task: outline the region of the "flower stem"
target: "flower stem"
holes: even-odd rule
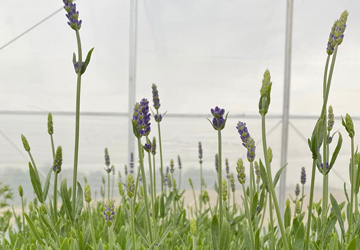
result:
[[[202,168],[202,164],[200,161],[200,203],[199,201],[200,205],[200,214],[202,211],[202,207],[203,199],[202,201],[203,189],[203,181]]]
[[[144,198],[146,213],[148,228],[149,228],[150,242],[153,243],[153,237],[151,227],[150,215],[149,210],[147,197],[148,193],[147,195],[146,177],[144,169],[143,158],[142,152],[143,152],[142,144],[141,143],[140,138],[138,138],[138,143],[139,159],[141,172],[143,184]],[[153,250],[153,245],[151,247]]]
[[[78,30],[76,30],[76,35],[78,50],[78,67],[79,67],[77,75],[77,83],[76,104],[76,115],[75,136],[75,143],[74,158],[73,179],[73,184],[72,191],[73,189],[72,202],[73,216],[75,220],[76,210],[76,201],[77,173],[78,161],[79,139],[80,115],[80,104],[81,82],[81,75],[82,55],[82,51],[81,44],[80,35]]]
[[[270,165],[267,152],[266,135],[265,126],[265,116],[262,116],[262,133],[263,149],[266,166],[266,167],[270,189],[271,196],[270,199],[272,199],[274,204],[281,233],[284,244],[285,249],[289,250],[290,248],[291,250],[291,246],[288,240],[282,220],[282,218],[279,207],[277,199],[275,192],[270,166]]]
[[[136,243],[135,232],[135,228],[134,224],[135,218],[134,208],[136,200],[135,199],[135,195],[130,202],[131,209],[130,207],[131,213],[131,226],[132,242],[132,249],[136,249]]]
[[[355,191],[356,176],[355,173],[355,164],[354,159],[355,161],[354,150],[354,140],[355,139],[351,138],[351,165],[350,169],[351,185],[351,200],[349,216],[349,226],[348,231],[350,236],[351,234],[351,233],[353,217],[354,197]],[[358,204],[355,204],[355,206],[358,206]]]
[[[244,198],[243,202],[244,201],[245,212],[247,217],[249,226],[249,230],[248,230],[250,234],[252,248],[255,249],[255,242],[253,233],[254,233],[252,226],[252,223],[249,209],[247,197],[245,189],[245,186],[242,182],[242,186]]]
[[[55,223],[57,223],[57,186],[58,174],[59,173],[55,172],[54,183],[54,194],[53,201],[54,213]]]
[[[305,250],[307,250],[309,247],[309,240],[311,223],[312,213],[313,200],[314,192],[315,177],[316,165],[316,159],[313,159],[312,171],[311,180],[310,195],[308,209],[308,216],[306,232],[305,239]]]
[[[93,224],[93,220],[91,214],[91,210],[90,203],[87,203],[88,212],[89,214],[89,218],[91,226],[91,234],[93,242],[93,249],[96,245],[96,243],[95,230]]]
[[[108,174],[108,197],[107,197],[109,201],[110,199],[110,173],[106,173]]]
[[[163,182],[164,178],[163,169],[163,164],[162,147],[161,136],[160,121],[157,122],[158,126],[158,130],[159,142],[160,161],[160,165],[161,179],[161,192],[165,191],[164,190],[164,186]],[[159,113],[157,109],[157,114],[159,117]]]
[[[222,224],[223,220],[223,214],[222,201],[221,192],[222,174],[222,151],[221,142],[222,144],[221,135],[221,130],[218,130],[218,192],[219,210],[219,235],[221,235]]]

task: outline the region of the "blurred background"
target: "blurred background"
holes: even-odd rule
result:
[[[135,101],[148,98],[152,104],[151,83],[157,83],[162,113],[168,111],[162,123],[163,157],[165,166],[179,155],[182,162],[182,187],[188,187],[188,177],[192,177],[196,187],[199,186],[198,142],[202,141],[205,180],[211,190],[216,177],[214,161],[217,150],[217,134],[206,119],[216,105],[229,111],[229,118],[223,133],[223,159],[229,158],[231,172],[235,173],[236,162],[239,157],[246,158],[246,152],[235,127],[239,120],[246,122],[250,133],[257,143],[256,159],[263,158],[261,139],[261,123],[258,111],[259,92],[264,71],[269,68],[272,76],[272,100],[267,120],[268,144],[273,150],[274,158],[272,166],[274,173],[280,166],[284,94],[285,55],[287,12],[287,0],[260,0],[256,1],[230,0],[219,1],[211,0],[183,1],[175,0],[137,0],[137,24],[130,21],[135,2],[127,0],[89,1],[77,0],[76,4],[83,22],[80,32],[84,54],[94,46],[93,57],[82,82],[79,165],[78,169],[80,177],[87,176],[94,190],[98,190],[104,170],[104,148],[108,147],[112,164],[124,177],[124,166],[129,160],[128,136],[129,108],[129,71],[136,66]],[[63,146],[63,165],[62,178],[72,178],[75,125],[76,76],[72,64],[72,53],[77,51],[75,33],[67,24],[62,1],[28,0],[1,1],[0,22],[0,180],[15,189],[22,184],[29,199],[33,198],[27,164],[29,160],[20,140],[21,133],[27,137],[38,168],[45,174],[52,165],[52,155],[50,139],[47,133],[47,112],[53,112],[55,145]],[[344,41],[339,48],[329,100],[336,116],[334,130],[340,130],[344,138],[343,146],[337,161],[330,174],[330,191],[342,189],[344,182],[349,183],[348,168],[350,153],[350,140],[341,124],[340,115],[350,114],[353,118],[356,131],[360,127],[359,100],[360,86],[360,2],[355,0],[300,0],[294,2],[292,17],[291,65],[287,160],[288,164],[284,192],[286,197],[293,193],[296,183],[300,181],[300,170],[303,165],[310,176],[312,159],[306,140],[310,137],[322,104],[322,83],[329,31],[344,9],[350,11]],[[322,186],[321,174],[317,173],[316,186]],[[151,136],[158,136],[154,121]],[[137,36],[136,43],[130,42],[135,29]],[[356,134],[355,145],[360,142]],[[331,152],[336,141],[331,144]]]

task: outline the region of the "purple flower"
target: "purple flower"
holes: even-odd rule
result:
[[[144,98],[144,99],[141,100],[140,104],[138,103],[135,104],[132,122],[136,129],[136,131],[134,128],[134,133],[136,137],[141,138],[142,136],[146,136],[149,135],[151,129],[150,126],[150,121],[149,104],[148,100]]]
[[[105,207],[105,211],[103,213],[105,218],[105,222],[108,227],[110,227],[112,223],[112,220],[115,214],[115,209],[114,202],[113,200],[109,200],[104,206]]]
[[[78,21],[79,13],[76,9],[76,4],[71,0],[63,0],[64,5],[64,9],[65,9],[67,13],[66,16],[68,19],[68,25],[74,30],[80,30],[82,22],[83,21],[79,20]]]
[[[133,153],[131,153],[130,156],[130,174],[133,174],[134,172],[134,160]]]
[[[105,148],[105,156],[104,154],[105,160],[105,164],[106,166],[105,170],[108,174],[109,173],[112,171],[112,166],[110,169],[109,165],[110,167],[110,159],[109,155],[108,150],[109,149]]]
[[[159,115],[155,114],[154,117],[155,121],[157,122],[161,122],[162,120],[162,116],[160,113]]]
[[[158,110],[160,106],[160,103],[159,96],[156,84],[152,84],[152,89],[153,101],[153,105],[156,110]]]
[[[150,141],[147,143],[145,143],[144,148],[145,151],[149,153],[150,152],[151,152],[152,145],[151,145]]]
[[[228,180],[230,177],[230,171],[228,159],[226,158],[225,162],[226,168],[226,176]]]
[[[303,186],[306,182],[306,174],[305,167],[302,167],[301,172],[300,181]]]
[[[211,112],[213,116],[212,123],[213,128],[216,130],[222,130],[225,126],[227,114],[224,120],[225,109],[221,109],[217,106],[216,105],[215,109],[211,109]]]
[[[179,155],[178,156],[178,161],[179,169],[183,168],[182,167],[181,159]]]
[[[238,132],[243,143],[241,144],[248,150],[247,155],[248,160],[249,162],[253,162],[255,158],[255,148],[256,150],[255,142],[251,136],[250,135],[246,126],[246,123],[239,121],[236,128],[237,128]]]
[[[299,196],[300,192],[299,184],[298,183],[296,184],[295,193],[296,197]]]
[[[201,142],[199,142],[198,147],[199,161],[201,165],[202,163],[203,153],[202,146]]]

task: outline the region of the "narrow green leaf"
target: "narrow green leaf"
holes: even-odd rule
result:
[[[267,191],[270,192],[269,185],[269,184],[266,171],[264,166],[260,158],[259,162],[260,168],[260,176],[262,180],[263,184],[264,184]]]
[[[83,191],[81,186],[79,182],[77,182],[77,188],[76,205],[76,213],[77,217],[79,217],[83,208]]]
[[[340,151],[342,144],[343,141],[342,136],[340,132],[338,132],[339,136],[337,145],[332,155],[328,171],[330,171],[334,164]]]
[[[88,53],[84,62],[83,66],[81,68],[81,75],[85,72],[88,65],[90,61],[92,53],[94,49],[93,47]]]
[[[347,246],[347,250],[355,250],[359,249],[357,247],[357,240],[358,236],[357,236],[353,238],[350,243],[348,247]]]
[[[29,169],[31,182],[34,189],[34,191],[38,199],[42,204],[43,202],[43,194],[42,192],[40,179],[38,174],[34,169],[30,162],[29,163]]]
[[[284,224],[285,228],[290,227],[291,221],[291,210],[290,206],[286,206],[284,214]]]
[[[303,250],[304,248],[304,244],[305,228],[303,223],[301,222],[296,232],[295,237],[294,244],[293,242],[292,249],[295,250]]]
[[[25,212],[24,215],[24,216],[27,222],[29,227],[30,227],[31,231],[36,239],[36,240],[42,244],[44,244],[34,224],[33,223],[33,222]]]
[[[217,215],[214,215],[212,219],[211,227],[212,241],[212,249],[217,250],[219,249],[219,223],[217,217]]]
[[[260,248],[260,228],[256,231],[255,236],[255,250],[259,250]]]
[[[333,196],[334,195],[330,194],[330,198],[333,209],[333,210],[338,221],[341,229],[343,240],[345,240],[345,232],[344,223],[341,215],[341,211],[338,204],[336,200]]]
[[[220,239],[220,245],[219,243],[220,250],[228,250],[229,248],[231,236],[231,233],[230,226],[227,220],[223,220],[221,232]]]
[[[135,229],[136,231],[146,244],[148,248],[149,246],[150,248],[150,245],[147,238],[145,233],[140,225],[136,220],[135,222]]]
[[[61,184],[60,189],[61,197],[63,201],[62,207],[63,206],[65,207],[65,211],[67,215],[70,219],[72,221],[73,221],[72,208],[72,207],[68,191],[67,187],[67,183],[66,179],[64,179]]]
[[[52,166],[49,170],[44,186],[43,193],[43,200],[45,203],[48,194],[50,183],[51,176],[53,171],[52,168]]]
[[[276,185],[280,177],[283,170],[283,169],[289,164],[287,163],[279,169],[276,174],[274,178],[273,184],[274,182],[274,187],[276,187]]]

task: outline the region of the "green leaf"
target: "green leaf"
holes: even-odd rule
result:
[[[90,61],[92,53],[94,49],[93,47],[88,53],[84,62],[84,63],[81,68],[81,75],[85,72],[88,65]]]
[[[339,136],[337,145],[332,155],[328,171],[326,172],[329,172],[333,166],[340,151],[342,144],[342,140],[343,142],[342,136],[340,132],[338,132]]]
[[[345,232],[344,223],[341,215],[341,211],[338,204],[336,200],[333,196],[334,195],[330,194],[330,198],[333,209],[333,210],[338,221],[341,229],[343,240],[345,240]]]
[[[274,188],[275,188],[278,181],[284,168],[289,164],[287,162],[285,165],[278,170],[274,178],[273,184],[274,182]]]
[[[160,218],[164,218],[165,216],[165,203],[164,198],[165,200],[165,196],[164,192],[163,192],[160,197]]]
[[[40,179],[38,174],[34,169],[30,162],[29,163],[29,169],[31,182],[34,189],[34,191],[38,199],[42,204],[43,202],[43,192],[42,192]]]
[[[74,66],[76,62],[77,60],[76,59],[76,55],[77,54],[73,53],[73,56],[72,61]]]
[[[145,233],[140,225],[136,220],[135,222],[135,229],[136,231],[146,244],[148,248],[149,246],[150,248],[150,245],[147,238]]]
[[[168,226],[164,232],[158,244],[159,247],[164,241],[168,235],[172,228],[171,223],[169,223]]]
[[[263,184],[264,184],[267,191],[270,192],[268,179],[267,178],[267,174],[264,166],[260,158],[259,162],[260,168],[260,176],[262,180]]]
[[[72,207],[68,191],[67,186],[67,182],[65,178],[61,183],[60,190],[61,197],[63,201],[62,207],[63,206],[65,207],[65,211],[67,215],[70,219],[72,221],[73,221],[72,208]]]
[[[358,236],[357,236],[353,238],[350,243],[348,247],[347,246],[347,250],[354,250],[358,249],[357,246],[357,240]]]
[[[120,230],[119,237],[119,243],[122,250],[125,250],[126,248],[126,243],[127,239],[126,238],[126,233],[125,228],[123,225]]]
[[[219,243],[220,250],[228,250],[229,248],[231,236],[231,233],[230,226],[227,220],[223,220],[221,232],[220,239],[220,245]]]
[[[27,222],[29,227],[30,227],[31,231],[36,239],[36,240],[42,244],[44,244],[35,226],[32,221],[26,213],[24,213],[24,216]]]
[[[259,250],[260,248],[260,228],[256,231],[255,236],[255,250]]]
[[[83,206],[83,191],[81,186],[79,182],[77,182],[77,188],[76,205],[76,213],[77,217],[79,217],[81,213]]]
[[[169,209],[170,209],[171,205],[174,195],[174,194],[175,193],[171,192],[168,197],[165,204],[165,212],[166,214]]]
[[[284,214],[284,224],[285,228],[290,227],[291,221],[291,210],[290,206],[286,206]]]
[[[293,242],[292,249],[295,250],[303,250],[304,248],[304,242],[305,228],[303,223],[301,222],[296,232],[295,237],[294,244]]]
[[[250,212],[252,213],[250,214],[251,216],[252,221],[255,216],[257,210],[256,207],[257,209],[258,198],[258,194],[259,193],[255,192],[252,202],[251,210]]]
[[[43,193],[43,199],[45,203],[48,194],[50,183],[51,176],[53,171],[52,168],[52,166],[49,170],[44,186]]]
[[[212,219],[211,227],[212,241],[212,249],[217,250],[219,249],[219,223],[217,217],[217,215],[214,215]]]

